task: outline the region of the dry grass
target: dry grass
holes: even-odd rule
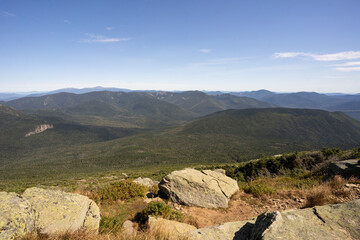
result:
[[[81,230],[73,232],[68,232],[60,234],[51,234],[53,235],[37,233],[29,234],[19,239],[20,240],[187,240],[190,238],[186,236],[175,235],[166,231],[162,229],[154,229],[156,230],[139,232],[132,236],[127,235],[125,232],[120,232],[116,234],[108,233],[110,234],[97,234],[93,232],[89,232],[84,230]]]
[[[309,191],[306,198],[306,202],[305,207],[321,206],[326,204],[329,203],[333,203],[332,196],[331,188],[327,185],[322,185],[324,186],[320,186]]]
[[[308,191],[306,195],[306,202],[305,207],[321,206],[327,204],[338,203],[343,201],[350,196],[350,192],[345,190],[344,186],[350,182],[358,183],[360,181],[354,178],[350,179],[345,179],[340,176],[335,176],[334,178]]]
[[[280,176],[276,177],[262,178],[250,182],[246,184],[241,184],[240,187],[242,189],[247,193],[251,194],[256,197],[271,196],[274,194],[279,193],[286,191],[286,192],[295,190],[299,190],[306,191],[307,189],[311,189],[321,184],[321,179],[314,177],[305,177],[307,178],[299,177]]]

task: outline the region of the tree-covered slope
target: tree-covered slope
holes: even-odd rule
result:
[[[199,91],[188,91],[184,92],[180,92],[176,93],[172,92],[157,92],[153,94],[159,99],[163,100],[176,105],[182,108],[195,113],[201,116],[207,115],[215,112],[230,109],[262,108],[273,107],[274,105],[257,100],[252,98],[235,96],[230,94],[210,95],[204,93]]]
[[[121,92],[110,92],[104,91],[102,92],[94,92],[82,94],[60,93],[38,97],[29,97],[18,99],[4,103],[17,109],[30,112],[41,111],[40,114],[44,116],[48,115],[55,116],[59,116],[83,124],[120,127],[138,127],[142,128],[157,127],[180,123],[193,118],[197,115],[173,104],[159,100],[150,94],[146,93],[131,92],[127,93]]]
[[[44,174],[55,169],[62,169],[66,172],[88,172],[105,171],[128,168],[188,164],[218,163],[243,161],[259,157],[265,154],[275,154],[294,151],[321,149],[323,147],[333,147],[350,148],[360,145],[360,123],[342,113],[334,113],[318,110],[271,108],[267,109],[228,110],[210,115],[180,126],[148,132],[112,140],[79,145],[72,147],[62,147],[53,152],[46,151],[28,152],[25,161],[23,157],[13,157],[10,164],[3,167],[1,171],[9,168],[24,171],[31,171],[39,168]],[[39,133],[37,142],[43,137]]]

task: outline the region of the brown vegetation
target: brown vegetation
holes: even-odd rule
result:
[[[120,232],[116,234],[111,233],[103,234],[97,234],[92,232],[88,232],[84,230],[81,230],[73,232],[67,232],[65,233],[52,235],[35,233],[33,234],[29,234],[19,240],[171,240],[173,239],[168,232],[163,232],[162,229],[157,229],[152,231],[140,231],[135,234],[137,235],[131,236],[128,235],[124,232]],[[185,236],[181,237],[177,237],[176,240],[185,240],[189,239]]]

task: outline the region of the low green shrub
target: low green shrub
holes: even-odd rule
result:
[[[156,201],[149,203],[141,212],[136,215],[135,220],[139,222],[141,224],[145,224],[150,216],[159,216],[163,218],[171,220],[175,220],[181,222],[183,221],[183,217],[182,213],[174,210],[168,205],[162,201]]]
[[[323,148],[321,151],[325,157],[335,156],[339,156],[341,154],[341,150],[338,148]]]
[[[97,191],[95,196],[95,200],[101,201],[108,200],[114,201],[119,200],[127,200],[133,198],[140,197],[144,197],[147,191],[146,187],[128,180],[122,180],[124,181],[116,182],[112,183],[102,188]]]
[[[264,195],[271,195],[275,193],[276,191],[276,190],[266,185],[259,183],[250,183],[244,187],[244,191],[247,193],[254,195],[256,197],[260,197]]]
[[[355,159],[360,158],[360,147],[358,147],[353,149],[352,149],[350,157],[351,158]]]
[[[122,225],[125,220],[123,216],[117,215],[116,216],[108,217],[105,216],[101,218],[99,231],[101,232],[99,233],[108,233],[110,232],[115,233],[120,231],[122,227]]]

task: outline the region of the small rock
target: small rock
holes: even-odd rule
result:
[[[155,201],[162,201],[162,199],[158,197],[154,198],[148,198],[144,199],[144,202],[149,203]]]
[[[216,172],[221,173],[225,175],[226,175],[226,170],[222,169],[216,169],[212,171]]]
[[[159,182],[157,181],[155,181],[149,178],[142,178],[140,177],[132,181],[138,184],[142,185],[149,188],[155,185],[159,184]]]
[[[151,232],[155,232],[159,231],[160,232],[165,236],[169,236],[169,238],[174,239],[179,239],[179,238],[187,236],[188,233],[197,229],[197,228],[191,225],[171,220],[164,219],[159,217],[154,217],[150,216],[148,222],[148,227],[150,231]]]
[[[190,239],[199,240],[225,240],[242,239],[246,239],[246,236],[249,236],[251,228],[251,227],[255,221],[254,218],[253,220],[245,221],[229,222],[222,224],[214,226],[198,229],[194,231],[190,232]],[[242,238],[239,237],[244,237]]]
[[[123,224],[123,226],[124,232],[127,237],[132,237],[136,234],[135,225],[132,221],[128,220],[126,220]]]
[[[147,198],[155,198],[156,196],[154,193],[148,192],[146,195]]]

